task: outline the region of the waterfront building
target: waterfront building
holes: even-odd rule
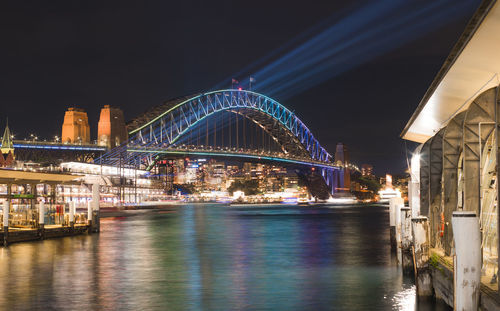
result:
[[[5,169],[0,169],[0,206],[2,206],[2,212],[1,216],[3,224],[8,224],[9,231],[32,228],[38,228],[39,219],[45,219],[45,224],[56,225],[69,225],[69,220],[65,214],[67,207],[60,199],[61,188],[66,184],[75,184],[75,180],[79,177],[70,174],[46,172],[35,172],[19,170]],[[40,217],[38,213],[40,201],[45,204],[45,217]],[[85,224],[84,215],[81,215],[81,220]],[[8,222],[3,222],[4,218],[8,216]]]
[[[66,203],[74,200],[78,204],[83,205],[92,198],[92,192],[91,185],[98,184],[100,188],[101,200],[102,207],[109,207],[119,205],[123,203],[132,203],[151,202],[165,200],[167,197],[164,184],[161,179],[152,178],[148,177],[149,172],[144,170],[129,168],[124,168],[86,163],[72,162],[64,162],[59,166],[63,171],[77,175],[78,184],[74,185],[63,185],[60,194],[60,201]]]
[[[62,126],[62,130],[61,141],[64,143],[70,143],[74,144],[77,143],[86,144],[90,143],[90,130],[87,113],[83,109],[71,107],[65,112],[63,125]]]
[[[413,218],[419,216],[428,222],[430,256],[447,264],[439,265],[440,273],[454,276],[457,281],[466,270],[474,280],[466,281],[455,287],[447,280],[432,282],[433,290],[451,306],[461,309],[477,309],[478,305],[484,310],[498,310],[500,306],[498,301],[499,233],[499,222],[498,201],[500,190],[498,179],[500,167],[497,163],[499,158],[500,86],[498,75],[500,71],[500,25],[500,2],[487,0],[482,2],[436,76],[403,130],[401,137],[421,144],[414,150],[410,163],[411,181],[409,186],[410,204]],[[456,253],[460,236],[455,234],[466,227],[457,226],[460,222],[456,219],[467,220],[481,230],[479,241],[469,239],[466,246],[468,254],[480,254],[480,259],[466,269],[449,271],[454,265],[458,266],[462,255]],[[460,290],[469,286],[473,287],[467,296],[458,292],[450,293],[449,288]],[[467,307],[456,305],[466,298],[477,305]],[[454,301],[452,297],[461,297]]]

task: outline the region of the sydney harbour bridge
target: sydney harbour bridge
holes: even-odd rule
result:
[[[268,162],[294,168],[308,175],[321,176],[324,181],[324,188],[333,193],[345,187],[343,183],[345,170],[343,162],[335,162],[331,154],[322,146],[309,129],[294,113],[275,100],[261,94],[247,90],[229,89],[210,92],[174,99],[152,108],[127,123],[128,139],[116,147],[108,149],[95,145],[85,146],[36,142],[14,142],[14,146],[29,157],[34,156],[34,152],[54,153],[63,151],[69,154],[79,154],[74,158],[84,162],[91,159],[97,164],[128,168],[138,168],[152,170],[166,159],[189,156],[196,157],[220,158],[226,160],[252,162]]]
[[[230,89],[210,92],[172,100],[149,110],[128,123],[129,138],[127,142],[109,151],[96,161],[108,165],[137,167],[138,165],[151,169],[159,160],[174,156],[190,155],[195,156],[220,157],[228,159],[278,162],[284,165],[305,168],[315,171],[322,176],[331,194],[344,185],[338,185],[343,170],[335,164],[330,153],[323,148],[306,125],[291,111],[278,102],[264,95],[246,90]]]

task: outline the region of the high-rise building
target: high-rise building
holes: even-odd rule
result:
[[[98,127],[98,144],[101,146],[105,146],[108,148],[113,148],[120,145],[128,139],[128,135],[125,124],[123,111],[120,108],[112,107],[110,105],[106,105],[101,109],[100,116]]]
[[[87,113],[83,109],[77,108],[67,108],[69,109],[65,112],[64,121],[62,127],[62,132],[61,139],[63,143],[90,143],[90,126],[89,128]]]
[[[361,168],[361,172],[363,177],[372,177],[373,175],[373,166],[369,164],[362,164]]]

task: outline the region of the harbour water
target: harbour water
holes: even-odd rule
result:
[[[403,276],[390,252],[388,209],[382,206],[314,207],[286,206],[239,206],[233,207],[197,204],[177,207],[159,212],[139,213],[130,217],[105,218],[101,222],[101,234],[16,244],[0,249],[0,310],[448,310],[445,305],[431,302],[416,304],[414,280]]]

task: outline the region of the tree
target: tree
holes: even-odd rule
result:
[[[381,186],[381,184],[374,179],[365,177],[360,177],[358,180],[359,183],[364,186],[368,188],[367,189],[376,193],[380,190]]]
[[[259,193],[259,184],[258,180],[249,180],[239,181],[241,180],[236,180],[228,187],[228,191],[231,195],[236,191],[242,191],[247,195],[254,195]]]

